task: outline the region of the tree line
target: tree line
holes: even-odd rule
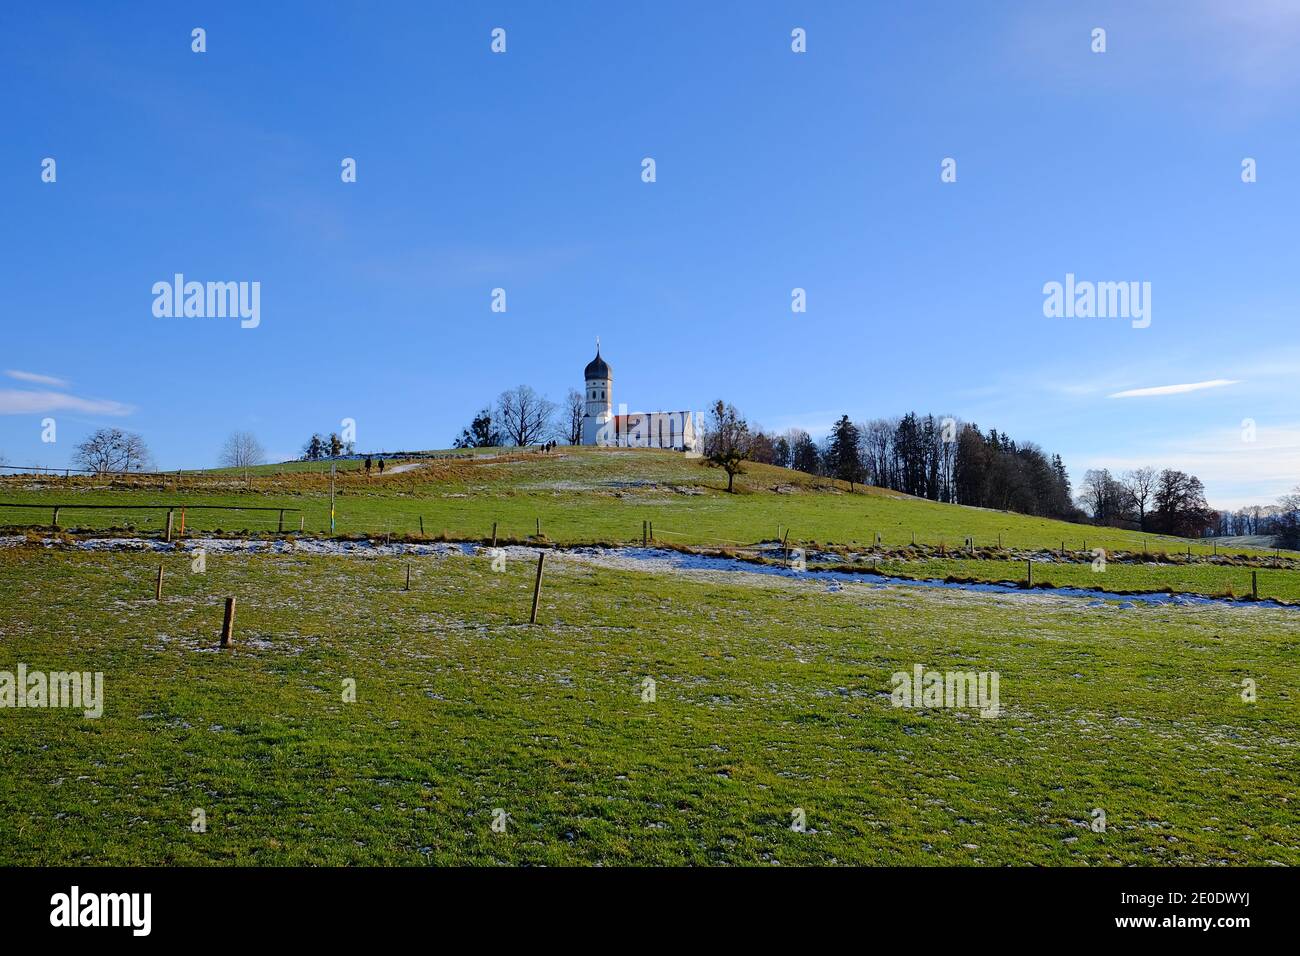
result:
[[[911,412],[899,417],[855,423],[844,414],[820,443],[813,440],[807,431],[795,428],[777,435],[756,428],[751,438],[749,460],[781,466],[857,484],[866,484],[932,500],[1072,520],[1085,517],[1073,502],[1068,474],[1059,455],[1049,455],[1033,442],[1018,442],[992,428],[986,433],[975,424],[961,422],[954,418]]]
[[[523,447],[554,441],[577,445],[582,441],[582,421],[585,409],[583,394],[571,388],[563,403],[558,405],[525,384],[502,392],[495,401],[484,405],[453,441],[454,448],[479,448],[511,445]]]

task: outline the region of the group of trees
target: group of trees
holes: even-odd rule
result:
[[[1226,511],[1216,512],[1212,533],[1217,536],[1241,535],[1252,536],[1272,536],[1276,547],[1300,549],[1300,485],[1290,493],[1281,497],[1276,505],[1245,507],[1234,512]]]
[[[308,441],[304,444],[301,456],[302,460],[313,461],[355,454],[355,443],[351,441],[346,441],[336,432],[332,432],[325,436],[315,432]]]
[[[1079,501],[1096,524],[1188,537],[1198,537],[1213,531],[1219,516],[1207,503],[1203,484],[1199,478],[1176,469],[1157,469],[1143,466],[1114,477],[1108,469],[1092,469],[1085,473]]]
[[[581,423],[584,407],[583,395],[571,390],[562,409],[526,384],[501,393],[495,403],[483,407],[454,441],[455,448],[495,447],[504,445],[527,446],[558,439],[577,445],[581,440]]]
[[[757,430],[750,438],[751,459],[850,482],[850,486],[863,483],[929,499],[1074,520],[1082,515],[1072,501],[1070,483],[1060,455],[1048,455],[1033,443],[1019,443],[994,429],[985,434],[977,426],[948,417],[910,413],[900,417],[855,423],[843,415],[822,442],[815,442],[805,430],[793,429],[778,435]]]

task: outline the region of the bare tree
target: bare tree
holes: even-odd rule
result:
[[[140,472],[152,469],[152,459],[146,444],[140,435],[115,428],[102,428],[97,430],[76,446],[73,459],[79,466],[100,474],[111,472]]]
[[[138,433],[127,432],[125,436],[124,449],[124,470],[130,472],[142,472],[155,470],[155,466],[150,452],[142,437]]]
[[[583,419],[585,414],[585,399],[583,394],[574,389],[570,389],[566,398],[567,428],[567,438],[570,445],[579,445],[582,440]]]
[[[752,439],[748,425],[734,406],[717,400],[711,410],[711,419],[705,433],[704,445],[706,460],[710,466],[723,468],[728,477],[727,492],[734,492],[734,477],[743,471],[743,463],[751,455]]]
[[[1158,485],[1158,474],[1154,468],[1147,466],[1129,471],[1121,479],[1121,483],[1129,500],[1129,504],[1136,513],[1139,529],[1145,532],[1147,521],[1146,516]]]
[[[530,386],[521,385],[514,389],[503,392],[498,400],[498,422],[504,434],[514,445],[525,446],[538,443],[550,433],[556,409],[554,403],[539,395]]]
[[[235,431],[228,437],[221,451],[219,461],[222,466],[242,470],[247,481],[249,477],[249,468],[265,463],[265,452],[262,446],[251,432],[243,431]]]

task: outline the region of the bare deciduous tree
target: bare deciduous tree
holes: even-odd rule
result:
[[[1122,477],[1121,482],[1128,497],[1130,507],[1135,511],[1140,530],[1147,531],[1147,514],[1158,485],[1158,474],[1154,468],[1147,466],[1129,471]]]
[[[582,424],[585,411],[585,399],[583,393],[570,388],[566,400],[567,422],[567,438],[570,445],[579,445],[582,440]]]
[[[265,462],[265,451],[254,435],[246,431],[235,431],[228,437],[221,451],[219,461],[223,467],[242,469],[247,480],[250,468]]]
[[[503,392],[498,400],[498,422],[506,438],[519,447],[541,442],[553,429],[552,420],[556,410],[554,403],[539,395],[529,386],[521,385],[514,389]]]
[[[152,459],[146,444],[140,435],[115,428],[102,428],[97,430],[76,446],[73,459],[79,466],[100,474],[111,472],[140,472],[152,470]]]

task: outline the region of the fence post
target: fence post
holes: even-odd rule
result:
[[[60,507],[54,507],[53,512],[53,520],[52,525],[53,529],[57,531],[59,527],[59,519]]]
[[[497,542],[497,522],[493,522],[492,531],[491,546],[495,549]]]
[[[407,562],[406,569],[406,577],[405,590],[408,591],[410,590],[411,567],[410,562]]]
[[[541,532],[540,517],[536,517],[536,537],[541,538]]]
[[[1257,571],[1252,570],[1252,599],[1258,600],[1257,575]]]
[[[164,568],[162,564],[160,564],[158,571],[156,583],[156,593],[155,597],[157,601],[161,600],[162,596],[164,573]]]
[[[186,523],[186,510],[183,506],[181,509],[180,518],[179,535],[184,538]]]
[[[166,542],[171,542],[172,538],[173,530],[174,510],[169,509],[167,513],[166,526]]]
[[[220,646],[225,649],[233,646],[233,636],[235,616],[236,601],[235,597],[231,596],[226,599]]]
[[[530,618],[530,624],[536,623],[540,592],[542,582],[545,553],[539,550],[537,571]]]
[[[643,536],[643,548],[648,545],[648,524],[647,520],[643,519]]]
[[[420,533],[423,538],[425,533],[424,528],[424,520],[421,514],[419,517],[419,523]]]
[[[649,523],[649,537],[651,542],[655,541],[654,540],[653,527],[653,523],[651,520]]]

